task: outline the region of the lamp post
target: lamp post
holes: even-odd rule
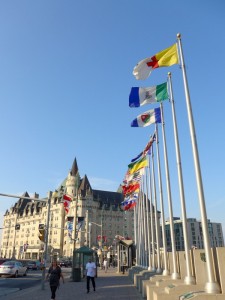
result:
[[[91,248],[91,223],[89,223],[89,248]]]
[[[101,249],[100,260],[100,266],[102,266],[102,233],[103,229],[102,222],[102,218],[101,220],[101,224],[98,224],[94,222],[89,222],[89,246],[90,244],[90,229],[92,224],[97,225],[95,226],[101,227],[101,243],[99,245],[100,251]],[[90,249],[90,246],[89,247]]]

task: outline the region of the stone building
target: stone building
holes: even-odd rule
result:
[[[120,204],[123,200],[123,195],[121,191],[113,192],[92,189],[87,176],[81,178],[79,172],[76,157],[68,175],[58,188],[52,194],[50,205],[48,239],[48,252],[50,256],[65,257],[71,257],[74,248],[79,248],[85,245],[93,247],[107,249],[114,246],[115,242],[115,236],[119,235],[133,239],[134,235],[134,224],[133,219],[134,215],[133,210],[128,211],[124,211],[120,208]],[[0,256],[8,258],[33,259],[42,259],[44,248],[43,238],[40,237],[40,228],[44,228],[44,232],[46,232],[48,205],[48,198],[38,201],[33,201],[29,199],[20,199],[9,209],[5,212],[1,244]],[[68,213],[65,212],[63,196],[65,193],[71,197],[70,207]],[[68,225],[68,221],[73,228],[69,235]],[[75,225],[79,230],[76,236],[74,231]],[[22,197],[30,197],[26,191]],[[83,219],[83,224],[77,222]],[[35,194],[35,198],[38,198],[38,194]]]

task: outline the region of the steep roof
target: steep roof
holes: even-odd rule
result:
[[[85,175],[81,182],[78,192],[84,197],[89,193],[89,194],[92,193],[92,189],[88,179],[86,175]]]
[[[76,158],[75,158],[70,172],[71,176],[76,176],[78,171],[78,168]]]

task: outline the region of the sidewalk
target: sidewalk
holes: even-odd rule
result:
[[[135,300],[142,299],[141,295],[138,291],[133,285],[130,280],[127,273],[123,274],[117,274],[117,269],[109,268],[106,274],[103,270],[98,270],[98,278],[96,278],[96,291],[94,292],[91,285],[90,293],[87,295],[86,286],[86,280],[84,279],[80,282],[72,282],[69,278],[65,278],[65,284],[61,283],[59,288],[56,293],[56,300],[64,300],[79,299],[83,300],[92,299],[105,299],[109,300],[114,299],[125,299],[123,300],[133,299]],[[45,285],[45,290],[41,290],[41,286],[25,289],[20,291],[16,291],[7,295],[0,296],[0,300],[4,298],[4,300],[15,300],[15,298],[18,300],[51,300],[51,295],[49,285],[47,282]]]

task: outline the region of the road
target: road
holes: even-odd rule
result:
[[[41,284],[41,281],[42,271],[31,271],[29,270],[27,274],[27,276],[24,276],[16,278],[9,277],[5,276],[1,276],[0,279],[0,288],[2,287],[13,288],[26,289],[26,288],[34,286],[38,284]]]

